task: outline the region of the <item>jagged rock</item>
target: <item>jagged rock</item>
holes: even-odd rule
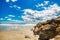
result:
[[[59,17],[55,19],[48,20],[45,22],[39,23],[35,26],[33,31],[35,35],[39,35],[39,40],[48,40],[53,38],[58,35],[60,35],[60,17]]]

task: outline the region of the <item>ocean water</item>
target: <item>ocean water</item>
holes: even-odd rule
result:
[[[9,24],[11,25],[6,24],[8,25],[5,24],[4,25],[0,25],[0,31],[5,31],[3,30],[7,31],[5,30],[11,30],[22,29],[24,28],[24,26],[15,24]]]
[[[0,24],[0,31],[12,30],[20,29],[27,28],[25,27],[33,28],[34,24],[33,25],[31,24],[25,24],[27,25],[23,24]]]

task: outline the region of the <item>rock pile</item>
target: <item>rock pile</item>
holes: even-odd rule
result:
[[[34,33],[34,35],[39,35],[39,39],[37,40],[48,40],[53,38],[57,36],[58,35],[60,35],[60,17],[59,17],[55,19],[48,20],[45,22],[39,23],[35,26],[33,31]]]

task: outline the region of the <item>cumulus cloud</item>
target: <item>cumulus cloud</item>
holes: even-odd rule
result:
[[[22,10],[24,11],[24,15],[22,17],[24,21],[28,21],[31,22],[29,21],[36,22],[44,21],[48,20],[58,17],[60,15],[59,11],[60,13],[60,6],[57,5],[59,4],[54,3],[56,4],[51,5],[44,10],[38,11],[38,10],[26,9]]]

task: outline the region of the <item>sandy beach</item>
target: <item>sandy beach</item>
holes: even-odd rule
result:
[[[1,31],[0,32],[0,40],[38,40],[38,36],[33,35],[33,31],[29,28],[24,28],[20,30],[17,29],[15,30]]]
[[[39,36],[38,35],[34,35],[33,32],[32,28],[29,26],[33,26],[31,25],[26,26],[28,25],[24,25],[25,27],[21,29],[10,30],[9,28],[8,28],[7,32],[6,30],[4,31],[0,31],[0,40],[38,40]],[[55,39],[54,38],[50,40],[59,40],[60,40],[60,36],[56,37]],[[14,27],[12,26],[13,24],[11,26],[7,26],[9,27]],[[2,25],[6,26],[6,24],[4,24]],[[0,23],[0,25],[1,25],[1,24]],[[7,25],[8,25],[8,24],[7,23]],[[14,25],[15,27],[15,24]]]

